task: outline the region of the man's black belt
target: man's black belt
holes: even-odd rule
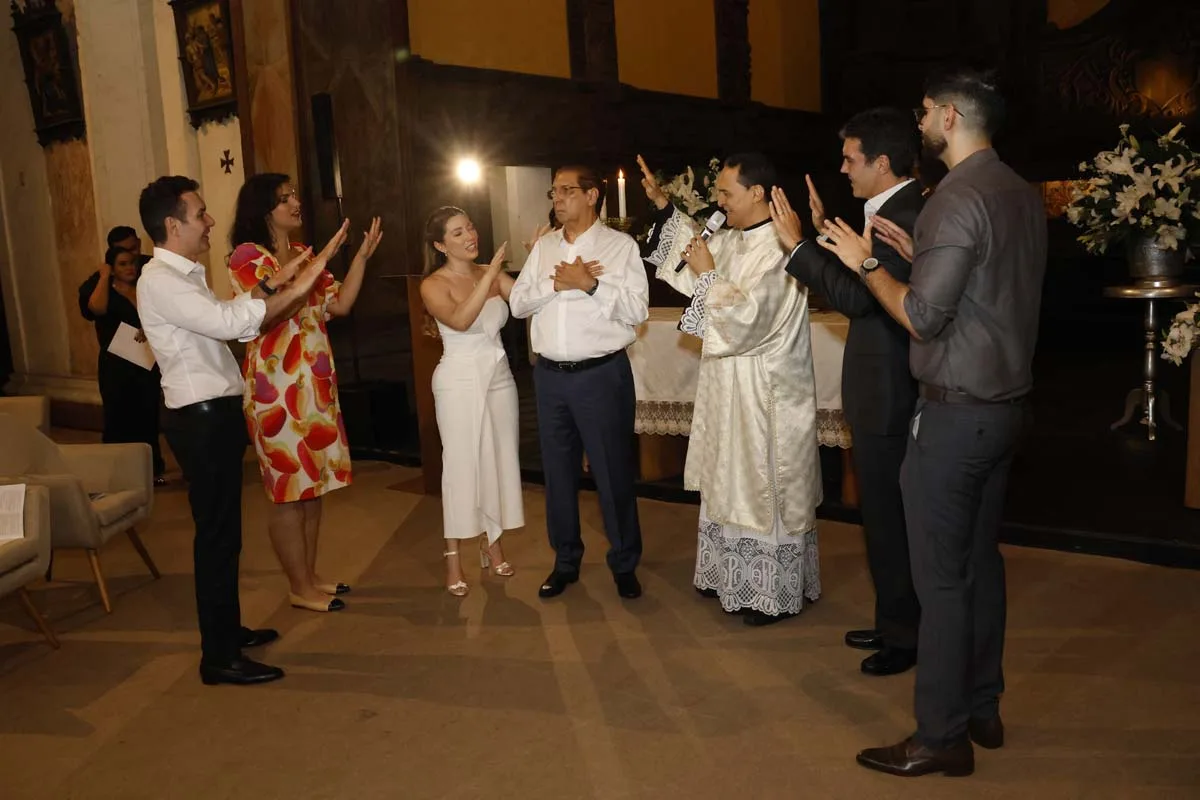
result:
[[[1001,400],[985,400],[966,393],[935,386],[920,382],[919,389],[920,396],[927,401],[941,403],[967,405],[1015,405],[1021,403],[1026,399],[1024,395]]]
[[[624,350],[619,350],[599,357],[578,361],[554,361],[542,356],[538,356],[538,365],[554,371],[571,373],[584,371],[599,366],[616,358]]]
[[[235,396],[226,396],[194,403],[170,410],[182,414],[194,414],[215,413],[221,411],[227,411],[231,408],[237,408],[240,412],[242,405],[242,398],[239,394]]]

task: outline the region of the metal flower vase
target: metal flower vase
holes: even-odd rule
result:
[[[1127,257],[1131,277],[1139,284],[1157,287],[1165,287],[1178,283],[1184,271],[1185,248],[1181,243],[1174,251],[1157,246],[1155,236],[1138,235],[1130,238],[1127,243]]]

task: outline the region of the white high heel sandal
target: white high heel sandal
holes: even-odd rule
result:
[[[469,591],[469,586],[461,579],[456,582],[446,586],[447,592],[456,597],[462,597],[467,595]],[[443,552],[444,557],[448,558],[452,556],[459,557],[459,550]]]
[[[480,560],[482,569],[488,569],[492,562],[492,558],[487,546],[486,537],[480,539]],[[492,567],[492,571],[494,575],[502,577],[510,577],[515,574],[515,570],[509,562],[505,561]]]

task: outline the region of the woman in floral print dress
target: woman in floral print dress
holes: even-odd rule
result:
[[[361,287],[366,263],[374,252],[382,236],[379,218],[374,219],[342,283],[325,271],[304,304],[289,319],[248,343],[246,353],[244,406],[250,437],[255,446],[266,491],[273,503],[269,519],[270,540],[290,583],[289,601],[293,606],[315,611],[333,611],[345,608],[342,600],[334,596],[351,590],[346,584],[325,581],[315,569],[322,495],[351,483],[351,460],[337,394],[337,381],[326,323],[331,317],[349,315]],[[231,240],[235,248],[227,263],[235,292],[248,292],[295,257],[297,248],[290,244],[289,235],[302,226],[301,208],[288,175],[268,173],[251,177],[239,192]]]

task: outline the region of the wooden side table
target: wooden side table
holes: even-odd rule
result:
[[[1142,415],[1139,421],[1147,427],[1148,440],[1156,440],[1160,409],[1162,421],[1177,431],[1183,428],[1170,417],[1169,396],[1165,390],[1161,391],[1156,388],[1156,370],[1159,357],[1159,322],[1157,318],[1156,301],[1193,297],[1199,287],[1194,284],[1165,284],[1161,282],[1150,282],[1141,284],[1109,287],[1104,290],[1105,297],[1140,300],[1145,301],[1143,383],[1127,394],[1124,416],[1110,427],[1114,430],[1132,421],[1136,407],[1142,408]]]

